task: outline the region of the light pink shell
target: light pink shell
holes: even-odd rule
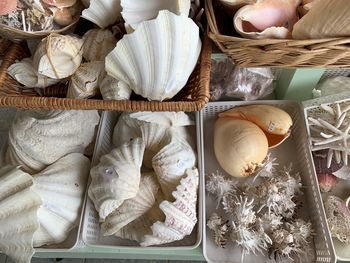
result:
[[[17,1],[13,0],[4,0],[0,1],[0,15],[5,15],[15,11],[17,8]]]
[[[49,5],[54,6],[61,8],[65,7],[69,7],[73,6],[76,2],[76,0],[41,0],[45,3]]]

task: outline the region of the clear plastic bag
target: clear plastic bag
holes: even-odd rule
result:
[[[312,92],[313,94],[313,98],[317,98],[337,94],[339,94],[343,92],[349,92],[350,90],[350,77],[338,76],[336,77],[328,78],[325,80],[319,83],[316,87]]]

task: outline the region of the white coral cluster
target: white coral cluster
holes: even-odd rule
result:
[[[292,173],[292,165],[278,170],[274,159],[268,156],[265,162],[258,170],[255,178],[241,186],[218,172],[212,174],[206,184],[207,191],[216,196],[232,226],[229,233],[219,236],[224,219],[220,218],[220,223],[212,225],[213,215],[209,220],[207,225],[214,233],[215,242],[219,247],[223,243],[225,244],[229,236],[233,242],[240,246],[242,250],[242,263],[245,255],[254,254],[264,254],[267,252],[276,259],[289,258],[296,258],[306,254],[310,249],[309,243],[311,242],[312,234],[312,230],[311,223],[306,222],[301,218],[296,219],[297,197],[302,194],[301,187],[302,187],[300,175],[297,173]]]

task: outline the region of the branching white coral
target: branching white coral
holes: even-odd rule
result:
[[[269,213],[264,213],[261,217],[257,218],[257,223],[263,228],[265,232],[269,234],[280,227],[283,223],[282,222],[283,217],[281,215],[277,215],[273,213],[267,214]]]
[[[236,226],[240,228],[241,227],[248,227],[256,222],[256,213],[254,210],[254,199],[248,200],[248,198],[241,195],[239,195],[234,201],[235,205],[235,209],[233,213],[232,212],[233,222],[234,220]]]
[[[261,165],[260,164],[256,170],[255,175],[253,181],[254,182],[257,178],[262,177],[272,177],[276,170],[275,166],[278,166],[278,163],[276,162],[277,158],[272,158],[270,153],[269,153],[264,160]]]
[[[223,221],[222,217],[219,216],[215,213],[213,213],[210,217],[207,223],[208,228],[214,231],[214,241],[217,246],[224,248],[226,244],[227,238],[228,237],[226,237],[230,230],[230,227],[228,223],[228,219],[227,221]]]

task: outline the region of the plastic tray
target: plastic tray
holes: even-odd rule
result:
[[[82,237],[83,242],[88,246],[93,247],[113,248],[116,249],[129,248],[142,250],[177,249],[193,249],[199,246],[202,238],[202,193],[201,189],[202,181],[202,174],[200,168],[201,167],[200,160],[200,156],[198,156],[199,182],[198,204],[197,209],[198,221],[196,226],[191,235],[188,236],[181,240],[160,246],[146,247],[140,247],[137,242],[112,236],[104,237],[100,232],[99,217],[92,202],[89,197],[87,200],[83,222]],[[97,165],[101,156],[108,153],[113,148],[112,137],[114,128],[120,114],[117,112],[109,112],[105,111],[102,114],[92,164],[92,166]],[[197,152],[201,153],[198,134],[199,130],[197,127]],[[196,118],[196,125],[198,128],[198,118]]]
[[[78,243],[79,239],[79,235],[82,223],[83,215],[83,209],[84,209],[87,197],[87,191],[84,196],[83,205],[82,203],[78,226],[74,228],[70,231],[69,235],[65,241],[58,244],[53,244],[48,246],[44,246],[37,248],[35,248],[35,252],[67,252],[74,248]],[[12,122],[15,116],[17,110],[14,108],[0,108],[0,165],[3,165],[4,157],[7,147],[7,142],[9,129]]]
[[[285,101],[261,101],[257,102],[217,102],[209,103],[200,113],[200,124],[202,132],[202,141],[204,150],[202,163],[205,164],[203,170],[206,175],[218,171],[224,172],[217,162],[213,150],[213,126],[218,113],[237,106],[253,104],[270,104],[281,108],[287,111],[291,116],[293,120],[293,126],[291,136],[279,146],[270,151],[273,156],[277,157],[277,162],[281,165],[287,165],[291,162],[293,162],[294,171],[298,171],[301,175],[302,183],[305,187],[304,194],[304,205],[301,214],[312,222],[316,234],[313,239],[314,255],[311,255],[312,259],[308,258],[305,262],[335,262],[335,257],[334,250],[328,228],[316,177],[313,168],[311,153],[308,147],[305,125],[301,105],[295,102]],[[226,263],[225,262],[239,263],[241,258],[241,249],[231,242],[223,249],[216,247],[213,241],[212,233],[206,226],[206,222],[210,214],[215,211],[216,202],[212,196],[205,194],[203,199],[204,203],[203,227],[204,231],[203,236],[203,253],[208,262]],[[263,256],[246,255],[244,262],[254,263],[259,262],[273,262],[275,261]],[[203,182],[202,191],[205,191]]]

